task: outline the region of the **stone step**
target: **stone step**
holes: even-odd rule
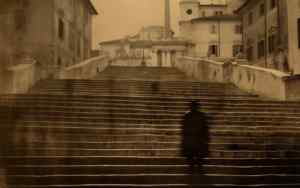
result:
[[[135,111],[140,112],[146,111],[151,112],[165,112],[172,111],[172,113],[182,114],[189,110],[189,104],[185,103],[181,104],[171,103],[162,103],[150,102],[118,101],[119,100],[114,101],[110,100],[106,101],[90,102],[70,101],[53,101],[45,99],[41,100],[41,101],[33,99],[29,101],[25,99],[21,101],[13,101],[7,102],[7,107],[16,108],[29,107],[37,109],[51,109],[68,111],[72,110],[73,111],[96,112],[100,110],[122,111],[127,110]],[[234,112],[249,113],[253,112],[258,113],[272,113],[277,114],[281,113],[286,114],[292,114],[299,115],[298,108],[296,107],[267,106],[257,105],[239,105],[220,103],[201,103],[201,111],[208,112],[226,112],[230,113]],[[11,102],[13,106],[9,106]]]
[[[50,143],[55,141],[66,142],[84,141],[87,142],[127,142],[125,141],[132,142],[151,142],[149,141],[158,142],[177,142],[181,140],[181,137],[178,135],[170,136],[160,135],[142,134],[134,135],[113,135],[109,134],[105,135],[93,134],[95,135],[79,134],[71,134],[65,133],[61,134],[57,133],[53,134],[52,133],[42,134],[37,134],[33,133],[24,135],[24,134],[17,135],[12,135],[10,138],[14,140],[14,142],[18,143],[23,142],[25,143],[38,142],[45,140]],[[263,136],[254,136],[250,137],[250,136],[245,137],[225,135],[226,136],[210,136],[210,141],[214,143],[230,143],[237,144],[241,143],[246,144],[269,144],[280,143],[290,145],[297,145],[300,141],[300,136],[293,136],[295,137],[285,135]]]
[[[104,99],[100,99],[97,101],[88,101],[77,99],[72,100],[70,96],[70,99],[59,99],[55,100],[54,98],[29,99],[6,99],[2,98],[1,105],[2,103],[2,108],[6,108],[10,107],[13,109],[17,107],[24,107],[31,106],[37,108],[43,108],[50,109],[48,108],[67,109],[65,110],[72,108],[77,109],[81,109],[87,111],[94,111],[100,109],[129,109],[153,111],[157,110],[158,111],[162,110],[166,111],[170,110],[179,113],[184,112],[188,110],[189,106],[188,102],[170,102],[148,101],[143,101],[117,100],[113,99],[109,100]],[[280,104],[270,104],[260,105],[255,102],[251,104],[238,104],[241,102],[233,101],[231,103],[221,102],[215,102],[202,102],[202,109],[205,111],[211,110],[212,111],[221,111],[219,112],[228,111],[244,111],[248,112],[257,109],[256,113],[257,112],[271,112],[282,111],[288,113],[297,113],[299,106],[291,105],[284,106]]]
[[[19,118],[13,122],[21,126],[37,126],[41,125],[45,127],[49,126],[70,127],[96,127],[103,128],[107,127],[109,128],[113,127],[118,128],[118,127],[123,128],[131,128],[129,127],[138,128],[164,128],[168,129],[173,128],[178,128],[182,126],[180,122],[164,124],[159,123],[127,122],[113,121],[115,122],[85,122],[75,121],[69,122],[61,120],[26,120]],[[230,121],[219,119],[221,120],[209,120],[208,118],[207,123],[211,128],[217,127],[230,128],[241,128],[241,130],[254,130],[258,129],[271,130],[281,130],[281,128],[286,130],[291,129],[298,129],[299,122],[287,121],[283,122],[263,121],[244,121],[240,120],[234,121]],[[7,118],[2,118],[4,119],[0,119],[0,122],[5,122]]]
[[[174,166],[179,165],[186,165],[187,163],[186,159],[182,157],[157,157],[153,156],[149,157],[135,156],[29,156],[3,156],[5,163],[10,166],[21,165],[37,165],[41,166],[48,165],[108,165],[170,165]],[[300,158],[241,158],[205,158],[203,162],[206,165],[214,165],[218,166],[222,165],[231,166],[271,166],[275,165],[288,166],[292,165],[297,166],[300,164]]]
[[[158,85],[170,87],[171,86],[183,86],[188,87],[186,86],[202,87],[206,86],[228,88],[238,88],[232,84],[222,83],[212,82],[208,82],[188,81],[183,80],[171,81],[163,81],[135,80],[131,79],[125,80],[110,80],[102,79],[104,80],[99,79],[95,80],[88,80],[82,79],[78,80],[74,79],[66,79],[64,80],[50,80],[42,81],[37,84],[39,86],[43,86],[47,84],[55,84],[62,85],[60,84],[69,85],[75,84],[77,83],[84,84],[88,83],[89,84],[94,84],[98,85],[102,83],[102,84],[106,84],[113,85],[113,84],[118,85],[126,84],[145,85],[153,85],[158,84]]]
[[[52,175],[58,174],[71,175],[93,175],[116,174],[187,174],[191,173],[189,165],[42,165],[18,165],[14,166],[8,166],[6,169],[6,175],[41,175],[45,174]],[[276,174],[300,174],[300,166],[293,165],[289,165],[259,166],[237,166],[215,165],[207,165],[203,165],[202,172],[206,174],[215,174],[238,175],[253,175]]]
[[[141,90],[133,89],[123,89],[117,88],[119,89],[109,88],[98,88],[92,89],[88,88],[84,89],[80,88],[73,88],[68,90],[63,88],[47,88],[43,89],[41,88],[31,93],[46,94],[52,93],[71,94],[75,93],[78,94],[88,94],[86,95],[93,94],[97,94],[114,93],[119,95],[126,94],[146,95],[146,96],[150,95],[175,96],[223,96],[227,96],[229,95],[233,97],[235,96],[239,96],[252,97],[248,94],[242,93],[243,92],[232,91],[206,90],[198,91],[194,91],[184,90],[182,91],[166,89],[165,91],[162,90],[158,91],[144,90],[146,89]]]
[[[34,101],[30,102],[22,101],[23,102],[10,107],[13,109],[22,108],[29,108],[41,111],[55,111],[74,112],[93,113],[91,112],[108,111],[114,113],[120,112],[123,113],[125,112],[138,113],[144,112],[149,113],[169,113],[181,115],[185,113],[189,110],[187,106],[172,106],[149,104],[131,104],[123,103],[123,104],[112,102],[107,102],[95,104],[89,104],[73,102],[57,103],[46,101],[38,102],[37,100],[34,104]],[[252,106],[247,107],[239,106],[224,106],[214,105],[206,106],[202,105],[200,110],[206,113],[236,113],[269,114],[280,115],[278,114],[289,115],[300,115],[297,108],[273,107],[262,107]],[[1,111],[7,110],[3,107]],[[10,106],[6,107],[9,108]]]
[[[133,113],[120,113],[116,114],[106,113],[99,112],[99,114],[95,114],[67,113],[61,113],[47,112],[43,113],[33,112],[27,112],[22,110],[21,112],[26,112],[24,113],[19,113],[20,117],[16,119],[18,120],[21,118],[26,121],[30,120],[43,121],[53,121],[80,122],[110,122],[115,123],[119,122],[134,123],[141,123],[164,124],[177,124],[181,122],[183,116],[178,116],[170,114],[151,114],[139,113],[141,114]],[[231,123],[246,122],[257,122],[276,123],[280,121],[285,124],[299,124],[300,120],[300,117],[296,116],[273,116],[269,115],[255,116],[251,116],[245,114],[241,115],[220,115],[208,116],[208,124],[212,122],[216,122],[220,123],[221,121]],[[0,117],[5,118],[8,114],[0,114]]]
[[[83,142],[57,141],[28,141],[20,140],[22,141],[14,143],[14,148],[29,148],[29,149],[37,147],[44,146],[45,149],[50,148],[58,148],[65,149],[63,148],[76,149],[119,149],[123,148],[132,149],[162,149],[175,148],[179,149],[182,147],[181,142],[157,142],[153,141],[145,142],[119,142],[115,141],[107,142],[87,142],[81,141]],[[235,142],[229,143],[214,143],[209,143],[209,148],[213,150],[224,150],[247,151],[265,151],[271,150],[275,151],[290,150],[300,150],[300,143],[289,144],[287,143],[273,143],[269,144],[261,143],[233,143]]]
[[[170,129],[168,130],[177,129],[181,129],[182,127],[181,123],[173,124],[162,124],[132,123],[124,123],[120,122],[116,123],[107,122],[109,123],[101,122],[74,122],[52,121],[24,121],[21,119],[17,120],[14,125],[16,127],[20,126],[21,127],[41,127],[43,128],[48,127],[49,129],[62,128],[60,129],[66,128],[70,128],[76,129],[85,128],[89,129],[98,128],[105,128],[109,129],[114,128],[119,129],[128,128],[132,129],[136,128],[143,129],[141,128],[150,129]],[[273,123],[275,124],[265,124],[263,123],[255,125],[249,126],[244,125],[235,123],[230,124],[222,123],[218,124],[218,121],[211,120],[207,125],[209,126],[211,130],[236,130],[236,129],[248,131],[249,130],[265,130],[263,131],[272,130],[299,130],[299,128],[294,124],[282,126],[279,124]]]
[[[135,174],[127,175],[117,174],[95,175],[61,175],[57,175],[27,176],[8,176],[8,184],[17,185],[51,185],[56,184],[60,185],[77,184],[103,184],[101,185],[110,184],[113,182],[120,184],[192,184],[214,184],[216,181],[220,184],[233,184],[238,183],[246,185],[257,184],[257,182],[262,182],[265,184],[288,184],[292,182],[298,184],[300,183],[299,175],[287,174],[276,174],[254,175],[237,175],[215,174],[194,175],[188,174]]]
[[[194,85],[189,85],[189,83],[184,84],[170,85],[169,85],[158,83],[145,84],[139,83],[122,82],[118,83],[102,82],[90,83],[81,83],[75,82],[77,83],[44,83],[44,84],[37,87],[36,90],[51,89],[65,89],[63,90],[82,89],[91,88],[92,90],[103,89],[118,89],[123,90],[134,89],[146,91],[147,90],[151,92],[162,91],[169,91],[171,90],[180,92],[183,91],[193,91],[191,92],[200,91],[206,91],[229,92],[236,92],[251,95],[233,86],[216,86],[202,85],[198,86]]]
[[[146,187],[153,188],[151,187],[164,188],[211,188],[215,187],[234,188],[249,188],[253,187],[260,188],[298,188],[300,185],[296,183],[292,184],[291,183],[287,184],[254,184],[250,185],[234,184],[218,184],[214,183],[216,184],[146,184],[148,185],[142,184],[107,184],[103,185],[99,184],[79,184],[73,185],[75,184],[63,185],[30,185],[31,188],[103,188],[101,187],[110,188],[137,188]],[[12,188],[28,188],[28,186],[24,186],[20,185],[22,186],[9,186]]]
[[[74,102],[93,103],[97,104],[106,101],[111,103],[116,102],[114,103],[119,103],[123,102],[127,104],[147,104],[149,105],[154,104],[167,105],[165,106],[172,105],[183,105],[187,106],[191,102],[191,98],[179,97],[171,97],[165,98],[167,97],[147,96],[131,96],[111,95],[113,94],[107,95],[94,96],[86,95],[65,95],[43,94],[45,95],[37,94],[29,94],[27,95],[1,95],[1,102],[11,101],[20,103],[24,101],[30,101],[34,102],[43,101],[47,102],[50,101],[53,103],[61,101],[62,102]],[[198,97],[197,100],[202,104],[220,104],[224,105],[226,104],[242,106],[246,104],[251,105],[255,104],[256,105],[263,106],[267,105],[274,106],[284,105],[287,107],[295,106],[293,107],[299,107],[299,105],[296,101],[295,103],[274,101],[262,101],[255,98],[247,98],[239,99],[236,97]],[[238,101],[238,103],[235,102]]]
[[[121,135],[126,135],[133,136],[141,134],[161,135],[170,136],[177,135],[182,136],[182,129],[170,128],[172,129],[166,129],[144,128],[116,128],[112,126],[111,128],[101,128],[99,127],[95,128],[79,127],[81,128],[71,127],[58,127],[28,126],[30,127],[22,126],[16,126],[17,133],[29,134],[34,132],[37,134],[52,134],[61,133],[74,134],[74,135],[78,134],[87,135],[85,136],[92,135],[114,135],[112,134]],[[209,130],[211,136],[231,136],[250,137],[273,136],[279,136],[283,135],[296,136],[300,136],[300,131],[295,129],[269,130],[261,130],[257,129],[247,130],[241,130],[234,128],[235,129],[226,128],[228,129],[220,128],[213,128]]]
[[[93,96],[100,97],[103,95],[121,96],[126,97],[150,97],[169,98],[175,98],[180,97],[194,99],[205,97],[208,98],[219,98],[240,99],[250,99],[255,97],[253,96],[235,94],[237,95],[227,94],[229,95],[215,93],[211,93],[191,94],[185,94],[177,95],[165,93],[158,94],[154,94],[146,92],[145,93],[141,92],[142,93],[130,92],[109,92],[111,91],[105,92],[106,91],[100,92],[95,92],[85,91],[87,92],[81,91],[76,92],[52,91],[48,91],[43,90],[45,91],[38,91],[37,94],[43,95],[47,94],[62,95],[76,95]]]
[[[155,109],[153,108],[147,109],[147,107],[140,109],[133,107],[129,108],[129,107],[118,108],[106,107],[88,108],[88,107],[83,108],[79,106],[75,106],[63,107],[44,105],[42,106],[16,105],[13,110],[20,111],[24,111],[28,113],[30,112],[35,113],[45,113],[49,114],[51,113],[74,114],[79,113],[84,115],[85,114],[93,115],[110,114],[139,114],[146,115],[153,114],[162,116],[171,116],[169,115],[180,117],[184,116],[188,109],[179,110],[167,109]],[[222,110],[215,108],[211,109],[207,108],[202,108],[202,111],[208,116],[219,116],[223,115],[230,116],[239,116],[248,115],[261,117],[262,116],[288,116],[286,117],[296,116],[294,117],[300,116],[300,112],[290,112],[286,111],[282,112],[262,111],[256,111],[249,109],[234,109],[228,110],[222,109]],[[0,113],[4,113],[8,110],[5,108],[0,108]]]
[[[14,124],[15,131],[24,132],[31,132],[33,131],[45,133],[75,133],[73,134],[81,133],[85,133],[89,134],[93,133],[112,134],[163,134],[170,135],[181,134],[184,128],[180,125],[169,125],[164,126],[154,125],[153,126],[147,125],[121,125],[115,124],[107,125],[109,124],[89,126],[91,125],[80,124],[74,127],[72,124],[54,124],[54,125],[35,122],[36,123],[18,123]],[[209,131],[212,135],[217,135],[221,133],[227,133],[227,132],[231,135],[236,135],[236,131],[237,132],[241,133],[240,136],[244,135],[251,136],[253,132],[265,135],[270,132],[274,134],[281,133],[287,134],[291,132],[294,134],[299,133],[300,129],[299,127],[285,126],[286,127],[268,126],[254,126],[250,127],[240,126],[224,125],[210,124]],[[260,136],[259,134],[254,136]],[[195,126],[195,131],[197,128]]]
[[[160,149],[154,148],[156,149],[132,149],[128,148],[108,149],[93,149],[71,148],[39,148],[35,147],[31,148],[30,147],[26,148],[15,148],[10,151],[7,151],[7,155],[24,156],[22,155],[45,156],[64,156],[66,155],[75,156],[131,156],[135,155],[142,156],[155,156],[160,157],[181,156],[181,150],[176,148]],[[216,158],[275,158],[279,158],[283,157],[290,158],[296,158],[300,157],[300,151],[298,150],[287,149],[279,150],[266,150],[262,151],[252,150],[238,150],[230,149],[232,150],[226,149],[228,150],[209,150],[209,157]]]

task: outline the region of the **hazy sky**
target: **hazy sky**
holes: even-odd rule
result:
[[[136,34],[140,30],[142,26],[153,25],[164,25],[164,0],[92,0],[99,13],[99,15],[94,18],[93,23],[93,39],[94,47],[100,42],[102,41],[120,38],[126,35]],[[178,30],[179,8],[179,0],[171,0],[172,18],[172,26],[176,33]]]
[[[99,13],[99,15],[94,18],[93,23],[93,40],[94,48],[99,42],[103,41],[121,38],[126,35],[130,35],[135,34],[144,26],[153,25],[164,25],[164,0],[92,0],[95,6]],[[179,0],[170,0],[171,4],[172,27],[176,34],[178,32],[178,24],[180,15],[179,4]],[[227,1],[227,3],[231,1],[234,5],[243,2],[240,0],[198,0],[203,3],[214,2],[222,2]]]

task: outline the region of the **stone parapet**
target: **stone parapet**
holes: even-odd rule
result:
[[[0,78],[1,89],[0,93],[5,94],[9,93],[10,94],[20,94],[28,92],[28,91],[35,83],[36,82],[35,77],[35,64],[36,64],[35,60],[30,60],[32,61],[28,62],[9,67],[3,70],[1,75]]]
[[[66,68],[60,71],[56,77],[58,77],[60,79],[86,79],[91,78],[97,75],[98,73],[103,71],[109,64],[109,58],[105,55],[101,56],[100,56],[89,59],[84,61],[80,63]]]
[[[226,62],[220,62],[212,60],[208,60],[203,58],[183,57],[181,57],[176,60],[175,67],[176,67],[187,74],[187,75],[192,77],[197,80],[207,82],[219,82],[226,83],[230,82],[230,78],[227,76],[230,71],[230,68]]]
[[[191,76],[197,80],[207,82],[212,82],[231,83],[244,90],[248,92],[253,94],[257,94],[263,97],[280,100],[300,100],[300,91],[299,87],[300,81],[300,76],[293,76],[287,73],[271,69],[248,65],[245,64],[245,61],[230,61],[212,60],[204,58],[181,57],[177,59],[175,66],[179,69],[187,74],[187,76]]]

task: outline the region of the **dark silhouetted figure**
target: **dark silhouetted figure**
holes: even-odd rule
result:
[[[182,154],[187,160],[190,166],[190,169],[193,173],[196,169],[202,172],[202,167],[204,158],[208,156],[209,148],[208,149],[209,137],[209,132],[206,120],[205,114],[199,111],[200,106],[197,101],[193,101],[190,105],[190,111],[184,117],[182,123],[183,127],[182,128]]]

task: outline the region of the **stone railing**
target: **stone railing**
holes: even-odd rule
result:
[[[91,78],[97,75],[98,73],[103,71],[109,64],[109,58],[105,55],[97,57],[96,57],[86,60],[85,61],[80,63],[66,68],[59,72],[58,78],[61,79],[86,79]]]
[[[202,58],[183,57],[179,57],[175,63],[175,67],[179,69],[188,75],[199,81],[212,82],[230,82],[230,77],[228,77],[228,72],[232,71],[231,70],[229,65],[228,67],[228,63],[223,62],[219,62],[211,60],[206,60]]]
[[[287,77],[284,79],[285,85],[285,94],[287,99],[292,100],[300,100],[300,76],[298,75],[294,76]]]
[[[200,81],[210,82],[233,83],[238,87],[250,93],[257,94],[261,96],[273,99],[282,100],[300,100],[300,87],[298,87],[300,83],[300,76],[292,76],[286,73],[280,71],[248,65],[245,64],[245,61],[236,62],[222,61],[218,62],[215,60],[210,60],[202,58],[181,57],[177,59],[175,66],[182,71],[188,75]]]
[[[30,88],[35,84],[35,64],[36,64],[35,60],[31,60],[31,62],[27,62],[23,64],[20,64],[6,68],[1,71],[2,73],[0,77],[1,81],[0,80],[1,89],[0,93],[5,94],[9,93],[10,94],[18,94],[27,93]]]
[[[114,66],[118,66],[135,67],[145,66],[152,67],[157,66],[155,60],[152,58],[151,58],[148,57],[143,60],[144,59],[142,58],[115,58],[111,60],[111,64],[110,65]],[[143,61],[144,61],[145,64],[143,66]]]
[[[233,69],[232,67],[231,82],[240,88],[251,93],[258,94],[258,95],[280,100],[287,100],[288,98],[286,95],[286,84],[285,79],[290,75],[275,70],[263,68],[255,66],[246,65],[232,64]]]

